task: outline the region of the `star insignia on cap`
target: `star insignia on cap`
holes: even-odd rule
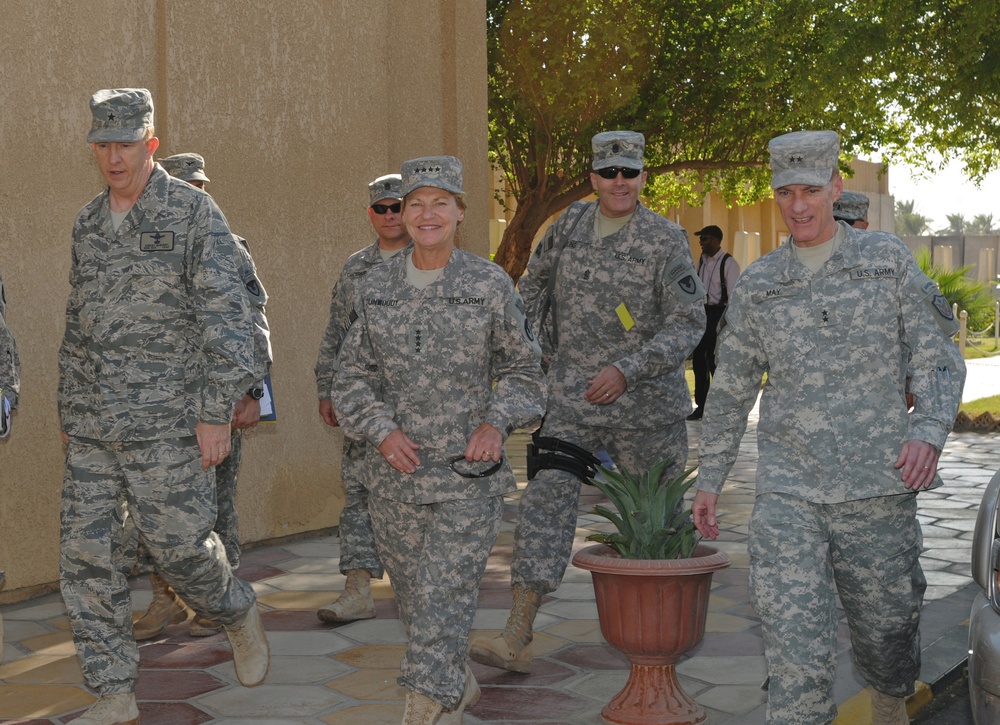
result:
[[[619,153],[621,149],[620,144],[616,143],[612,145],[612,151],[615,153]]]
[[[108,114],[108,121],[112,121],[115,120],[115,115],[113,111],[109,111]]]
[[[803,157],[800,153],[800,155],[793,155],[789,157],[789,163],[793,164],[797,163],[801,164],[803,161]]]

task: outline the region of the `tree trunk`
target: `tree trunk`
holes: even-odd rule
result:
[[[501,242],[493,260],[505,269],[515,283],[524,272],[531,253],[533,240],[538,231],[550,215],[548,211],[549,205],[538,195],[532,195],[519,202],[514,214],[506,226]]]

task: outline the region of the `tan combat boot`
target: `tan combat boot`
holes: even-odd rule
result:
[[[228,638],[232,648],[234,664],[239,681],[246,687],[253,687],[263,683],[269,668],[269,645],[261,621],[257,604],[255,603],[235,625],[225,627]]]
[[[199,615],[196,615],[189,625],[188,632],[190,636],[197,637],[205,637],[210,636],[222,631],[223,627],[222,623]]]
[[[364,619],[370,619],[376,616],[375,604],[370,588],[371,573],[366,569],[351,569],[346,572],[347,581],[344,594],[337,600],[331,604],[318,610],[317,615],[321,621],[332,623],[348,622]]]
[[[479,701],[481,694],[481,690],[470,668],[467,664],[465,668],[466,680],[462,698],[454,710],[446,710],[442,712],[438,721],[439,725],[461,725],[463,721],[463,715],[466,708],[474,706]]]
[[[910,725],[906,707],[906,698],[892,696],[873,689],[871,691],[872,725]]]
[[[72,721],[80,725],[139,725],[139,713],[134,693],[121,693],[123,694],[102,695],[97,702],[80,717]]]
[[[155,572],[150,574],[150,579],[153,589],[153,599],[147,611],[133,623],[133,628],[136,641],[143,641],[158,636],[169,625],[183,622],[193,613],[168,583]]]
[[[438,723],[444,706],[434,700],[420,694],[410,691],[406,697],[405,709],[401,725],[434,725]]]
[[[470,657],[479,663],[524,674],[530,673],[531,669],[532,654],[530,644],[533,638],[532,625],[541,602],[541,595],[529,589],[515,587],[512,608],[504,631],[494,638],[478,637],[473,640],[470,649]]]

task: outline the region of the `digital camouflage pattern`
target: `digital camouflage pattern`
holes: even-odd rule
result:
[[[700,448],[698,488],[718,494],[734,462],[749,412],[757,398],[763,373],[767,373],[757,430],[759,453],[757,495],[783,491],[820,504],[905,493],[895,462],[904,440],[923,440],[941,449],[953,425],[965,377],[965,365],[952,338],[959,324],[934,282],[921,271],[909,250],[896,238],[885,233],[860,230],[839,223],[842,244],[815,277],[796,258],[790,241],[751,264],[740,278],[726,313],[726,325],[720,337],[718,367],[709,395]],[[903,390],[908,377],[917,404],[908,415]]]
[[[16,407],[20,388],[19,373],[19,356],[14,338],[6,323],[6,305],[5,290],[1,276],[0,279],[0,390],[9,403],[12,409]]]
[[[59,409],[63,430],[70,435],[100,440],[148,440],[192,435],[196,423],[229,424],[235,403],[261,374],[254,350],[253,317],[250,301],[237,271],[235,242],[223,214],[207,194],[171,177],[155,166],[145,189],[116,233],[111,220],[107,190],[96,198],[79,213],[73,231],[73,254],[65,334],[60,350]]]
[[[120,501],[124,501],[142,540],[153,559],[157,570],[197,612],[227,624],[234,624],[256,600],[251,586],[232,575],[221,540],[212,530],[216,517],[214,473],[201,471],[201,454],[194,436],[148,441],[101,441],[71,437],[68,445],[61,508],[60,584],[87,684],[104,695],[134,691],[138,665],[138,653],[132,631],[132,610],[127,575],[131,571],[136,551],[123,540],[130,533],[122,525]]]
[[[823,186],[831,180],[833,173],[838,167],[840,143],[838,134],[833,131],[797,131],[774,138],[769,142],[770,164],[772,171],[771,189],[776,189],[784,186],[795,185]]]
[[[791,495],[776,493],[758,495],[752,515],[749,543],[751,603],[761,619],[769,677],[767,723],[774,725],[826,725],[836,717],[836,706],[831,696],[837,655],[838,597],[847,615],[854,663],[859,674],[876,690],[899,698],[911,694],[920,669],[919,614],[926,582],[919,563],[922,538],[916,515],[916,494],[911,493],[830,504],[816,504]]]
[[[644,156],[645,138],[641,133],[629,131],[610,131],[596,134],[592,139],[593,158],[592,165],[593,170],[614,166],[621,166],[634,169],[642,169],[644,165]]]
[[[831,696],[836,643],[835,587],[847,611],[857,669],[877,689],[896,695],[909,693],[919,666],[918,619],[925,582],[919,567],[920,535],[914,496],[905,488],[894,465],[905,440],[923,440],[941,449],[955,419],[966,370],[952,337],[958,324],[935,284],[921,272],[908,249],[892,235],[855,229],[840,221],[836,251],[815,276],[797,260],[791,241],[751,264],[737,284],[726,314],[727,323],[720,337],[719,362],[703,420],[698,488],[718,494],[731,467],[765,372],[768,377],[760,401],[756,503],[750,527],[750,594],[763,623],[769,676],[769,723],[827,723],[834,709]],[[908,415],[904,395],[907,377],[917,405]]]
[[[154,115],[153,102],[150,92],[143,88],[126,88],[124,89],[103,89],[93,94],[90,101],[90,107],[92,115],[92,126],[87,138],[87,143],[113,142],[124,143],[142,141],[147,128],[152,127]]]
[[[856,221],[866,221],[868,217],[869,203],[869,199],[865,194],[856,192],[843,191],[839,199],[834,202],[833,209],[834,217],[839,220],[842,219],[849,222]]]
[[[406,282],[406,265],[412,251],[405,251],[369,272],[360,286],[356,302],[358,317],[342,346],[339,370],[333,382],[332,399],[343,426],[377,446],[398,427],[420,446],[421,465],[413,475],[401,474],[378,456],[368,490],[382,497],[415,504],[501,495],[516,488],[508,461],[491,477],[467,479],[451,470],[448,459],[463,453],[470,436],[481,423],[489,422],[504,436],[539,419],[545,409],[545,383],[538,364],[539,351],[525,318],[523,303],[503,269],[466,251],[455,249],[439,280],[421,291]]]
[[[503,502],[502,496],[445,501],[428,505],[405,503],[372,495],[372,518],[380,551],[385,552],[385,560],[408,639],[407,650],[401,663],[398,684],[441,703],[448,709],[455,709],[464,690],[469,635],[476,612],[479,586],[492,548],[499,532]]]
[[[212,531],[217,515],[214,473],[201,471],[201,453],[194,434],[197,421],[228,426],[237,399],[243,396],[259,372],[250,299],[236,264],[237,245],[220,210],[206,193],[171,177],[156,165],[141,195],[116,232],[111,221],[108,190],[93,200],[78,215],[74,230],[66,331],[60,351],[59,405],[62,428],[70,436],[63,492],[61,540],[61,587],[88,684],[103,693],[133,692],[137,657],[131,629],[131,607],[125,575],[133,566],[135,551],[121,517],[125,509],[156,568],[199,613],[233,625],[254,604],[253,588],[233,577],[220,540]]]
[[[672,470],[682,470],[688,457],[685,418],[691,410],[690,396],[684,376],[684,362],[703,335],[705,325],[704,290],[696,272],[684,229],[639,205],[629,223],[616,233],[599,239],[595,228],[598,203],[571,206],[548,230],[529,263],[528,274],[519,283],[548,363],[549,401],[543,431],[594,452],[606,447],[615,462],[637,472],[664,458],[673,458]],[[520,503],[512,564],[512,583],[543,594],[558,587],[571,553],[580,484],[572,475],[556,470],[544,470],[528,483]],[[612,363],[626,376],[627,390],[610,405],[593,405],[583,398],[591,379]],[[556,269],[556,281],[549,301],[549,275]],[[544,324],[539,319],[547,307]]]
[[[368,187],[371,205],[384,201],[388,199],[395,200],[400,200],[403,198],[402,189],[402,178],[400,174],[389,174],[380,177],[369,183]]]
[[[404,197],[416,188],[428,186],[443,189],[455,194],[461,194],[463,185],[462,166],[460,160],[453,156],[432,156],[408,160],[402,164],[401,170],[402,184],[402,193]]]
[[[583,205],[578,219],[567,219],[568,211],[549,228],[529,262],[526,274],[518,284],[535,327],[548,297],[549,273],[558,255],[557,273],[546,330],[556,324],[559,344],[552,343],[551,334],[538,334],[544,353],[552,358],[547,374],[550,387],[548,414],[590,426],[623,429],[657,428],[684,419],[691,410],[690,394],[684,376],[684,362],[701,338],[705,328],[704,289],[695,269],[685,230],[640,205],[629,223],[616,233],[599,240],[595,232],[597,202]],[[590,379],[610,363],[615,365],[627,379],[627,391],[611,405],[592,405],[583,398]],[[624,307],[632,324],[629,330],[617,310]]]
[[[166,157],[157,161],[170,175],[185,181],[201,181],[206,182],[210,181],[205,172],[205,160],[199,153],[181,153]]]

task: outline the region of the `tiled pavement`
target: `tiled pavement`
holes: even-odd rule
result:
[[[271,671],[264,685],[248,690],[237,684],[224,634],[198,640],[187,636],[184,624],[169,628],[164,636],[142,646],[138,695],[143,725],[258,724],[393,725],[401,720],[404,691],[394,683],[405,641],[388,581],[376,584],[378,619],[332,627],[316,620],[315,609],[331,600],[344,583],[337,570],[339,546],[336,536],[319,536],[245,551],[239,575],[255,583],[272,649]],[[628,662],[601,639],[589,573],[570,567],[561,588],[545,599],[536,622],[536,659],[531,676],[515,675],[472,664],[483,691],[481,701],[466,713],[465,723],[577,725],[600,723],[600,708],[625,684]],[[706,634],[702,643],[677,667],[683,687],[707,709],[710,725],[751,725],[764,722],[764,667],[759,624],[748,603],[746,540],[756,462],[756,430],[752,420],[738,461],[720,501],[722,535],[717,544],[732,556],[733,566],[715,574]],[[1000,443],[994,436],[954,433],[941,459],[945,487],[920,496],[925,551],[921,559],[929,582],[922,622],[924,666],[920,679],[933,684],[965,661],[967,619],[974,589],[968,572],[972,532],[981,494],[997,466]],[[35,724],[68,723],[94,700],[82,682],[60,596],[56,594],[0,608],[7,631],[0,674],[0,721]],[[510,603],[508,571],[517,494],[509,497],[503,529],[482,586],[476,629],[501,629]],[[863,685],[851,668],[846,627],[841,628],[836,698],[841,705],[840,725],[867,722]],[[603,524],[589,513],[597,499],[591,488],[584,491],[576,546],[584,546],[586,535]],[[150,599],[147,581],[135,580],[135,608],[144,609]],[[509,445],[514,464],[523,464],[523,436]],[[701,424],[689,424],[693,463]]]

